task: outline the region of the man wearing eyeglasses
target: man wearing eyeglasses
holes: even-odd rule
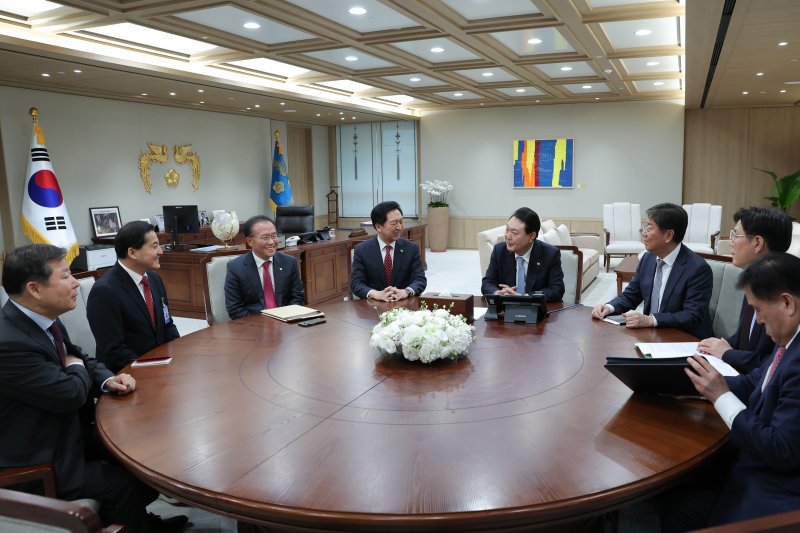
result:
[[[641,231],[646,250],[631,281],[620,296],[605,304],[599,304],[592,310],[592,317],[599,319],[612,314],[624,314],[626,327],[632,328],[655,327],[671,327],[680,329],[701,339],[712,336],[712,330],[709,307],[713,283],[712,271],[707,262],[681,243],[688,225],[688,216],[681,206],[669,203],[661,203],[647,210],[647,223]],[[644,305],[642,314],[635,310],[643,301]]]
[[[304,290],[295,258],[277,251],[279,241],[276,227],[272,219],[263,215],[256,215],[246,221],[243,230],[247,244],[251,249],[251,253],[245,253],[228,263],[225,284],[225,297],[226,309],[231,319],[235,319],[254,314],[259,314],[261,310],[295,304],[304,305]]]
[[[792,236],[792,222],[786,214],[774,208],[752,207],[739,209],[734,215],[735,227],[730,233],[731,256],[734,265],[746,270],[758,258],[771,252],[784,252],[790,247]],[[727,339],[711,337],[703,339],[698,346],[698,352],[713,355],[722,359],[743,374],[758,368],[773,351],[774,343],[765,331],[764,325],[757,323],[753,308],[744,297],[737,332]]]

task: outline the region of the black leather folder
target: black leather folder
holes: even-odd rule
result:
[[[647,358],[608,357],[605,368],[626,385],[634,392],[678,396],[685,396],[700,397],[698,393],[685,371],[689,366],[686,357],[648,359]]]

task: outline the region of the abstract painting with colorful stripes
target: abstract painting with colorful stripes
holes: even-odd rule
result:
[[[574,188],[573,163],[573,138],[559,138],[559,139],[531,140],[514,140],[514,173],[513,184],[514,188]]]

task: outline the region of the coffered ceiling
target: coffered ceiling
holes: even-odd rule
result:
[[[690,0],[687,6],[676,0],[58,0],[0,0],[0,84],[126,100],[269,117],[294,122],[329,124],[418,117],[427,110],[586,102],[681,99],[691,106],[793,105],[800,97],[798,85],[783,85],[800,78],[795,57],[799,55],[800,2],[789,0]],[[730,22],[715,55],[714,50],[721,20]],[[766,71],[755,79],[754,67]]]

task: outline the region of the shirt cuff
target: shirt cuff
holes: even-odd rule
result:
[[[714,403],[715,408],[725,423],[730,429],[735,418],[740,412],[746,409],[746,406],[733,392],[729,391],[720,396]]]
[[[106,385],[109,380],[112,379],[113,376],[112,376],[103,381],[102,385],[101,386],[101,391],[105,393],[105,392],[109,392],[109,390]]]
[[[653,326],[651,327],[658,327],[658,323],[656,318],[654,314],[652,316],[651,314],[653,321]]]
[[[609,304],[605,304],[606,309],[610,311],[609,312],[608,314],[614,314],[615,312],[615,308],[611,305]]]
[[[408,287],[405,290],[410,294],[408,295],[412,296],[416,295],[415,291],[412,288]]]

